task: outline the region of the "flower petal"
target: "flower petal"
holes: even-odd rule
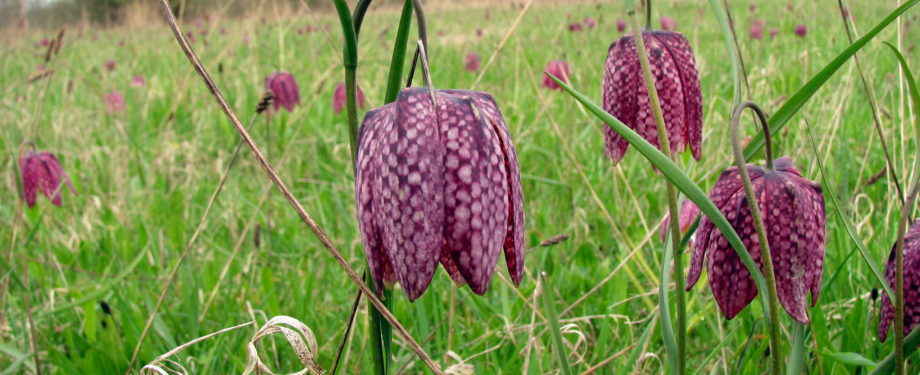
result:
[[[382,203],[377,214],[378,223],[383,229],[383,240],[392,261],[397,277],[411,302],[417,299],[429,285],[439,262],[442,244],[444,217],[444,194],[443,159],[433,103],[427,88],[409,88],[401,91],[395,105],[395,119],[391,128],[386,130],[380,138],[379,152],[380,158],[378,184]]]
[[[487,93],[455,90],[446,90],[442,92],[460,95],[468,95],[472,97],[478,109],[482,111],[486,121],[498,136],[504,163],[507,174],[508,194],[510,200],[507,225],[507,231],[504,241],[504,248],[506,263],[513,282],[518,286],[522,280],[524,267],[524,203],[518,159],[511,139],[509,130],[493,97]]]
[[[638,111],[637,97],[639,85],[643,83],[634,41],[630,42],[633,35],[629,34],[612,43],[608,51],[608,55],[605,65],[602,105],[604,110],[628,126],[635,130],[636,118]],[[605,155],[616,164],[622,159],[628,147],[628,142],[605,123],[604,127],[605,141]]]
[[[708,217],[703,216],[695,236],[696,240],[693,243],[693,252],[691,255],[691,263],[689,271],[687,275],[686,290],[689,291],[699,279],[701,273],[704,257],[709,247],[711,233],[718,231]],[[738,172],[737,167],[729,167],[722,173],[709,194],[710,199],[720,211],[724,213],[726,205],[731,198],[739,192],[742,187],[742,183]]]
[[[39,188],[40,181],[42,180],[45,172],[37,158],[30,153],[30,155],[23,157],[19,160],[23,192],[23,198],[27,205],[31,208],[35,206],[37,202],[37,195]]]
[[[486,113],[473,107],[474,102],[471,97],[438,92],[438,115],[441,137],[444,147],[444,204],[447,215],[444,236],[447,246],[460,272],[476,294],[485,294],[492,276],[499,252],[504,242],[508,220],[508,198],[507,175],[499,138],[486,120]]]
[[[905,237],[904,262],[904,310],[905,314],[904,321],[904,335],[908,334],[920,325],[920,219],[916,219]],[[888,295],[883,292],[881,315],[878,328],[878,334],[882,342],[886,341],[889,329],[894,319],[894,308]],[[895,252],[897,244],[895,243],[891,251],[886,267],[885,278],[890,285],[895,285]]]
[[[392,128],[394,120],[395,105],[389,105],[370,111],[366,115],[359,132],[356,153],[355,183],[356,189],[356,208],[359,227],[371,276],[375,284],[378,296],[382,296],[384,288],[396,282],[392,264],[382,239],[382,232],[377,223],[379,219],[375,212],[375,205],[379,205],[380,196],[375,188],[376,173],[380,168],[380,151],[378,146],[381,132],[387,127]]]
[[[694,55],[689,43],[683,34],[677,32],[655,31],[651,33],[661,42],[672,58],[681,82],[684,113],[684,123],[681,127],[684,133],[682,138],[685,144],[688,143],[695,160],[701,160],[702,114],[702,97],[699,76],[696,66]],[[678,146],[679,151],[683,150],[685,146]]]
[[[683,88],[680,75],[674,60],[665,48],[664,44],[652,33],[642,33],[648,54],[651,71],[655,79],[655,85],[661,107],[664,122],[668,135],[672,156],[686,148],[686,140],[684,136],[684,107]],[[646,85],[640,82],[638,96],[639,109],[636,122],[637,132],[643,135],[645,139],[660,149],[656,125]]]

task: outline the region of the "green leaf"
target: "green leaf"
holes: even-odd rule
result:
[[[752,277],[759,292],[762,301],[765,319],[769,319],[769,307],[766,283],[763,275],[731,225],[705,193],[665,155],[630,128],[595,104],[585,96],[573,89],[570,85],[547,73],[554,80],[579,102],[598,118],[606,123],[649,161],[672,183],[689,199],[695,203],[700,209],[721,232],[737,253]]]
[[[659,315],[661,323],[661,331],[667,356],[669,373],[675,373],[678,369],[678,348],[671,316],[669,291],[671,279],[671,265],[673,254],[672,246],[670,244],[674,239],[669,236],[669,240],[665,245],[660,269],[658,298],[659,302]]]
[[[893,372],[896,359],[894,350],[881,362],[878,365],[869,375],[885,375],[890,374]],[[904,342],[904,354],[905,358],[911,355],[920,345],[920,329],[914,329],[910,334],[905,337]]]
[[[849,366],[876,367],[878,364],[869,359],[864,357],[858,353],[848,352],[822,352],[821,355],[842,364]]]
[[[907,62],[904,57],[897,48],[886,41],[883,43],[889,47],[898,59],[905,76],[905,78],[908,84],[909,92],[913,106],[913,108],[920,108],[920,90],[918,90],[916,81]],[[920,141],[920,116],[915,115],[915,120],[917,123],[917,129],[915,129],[918,133],[918,141]],[[918,148],[918,156],[920,156],[920,148]]]
[[[871,254],[865,244],[859,237],[857,231],[845,212],[845,202],[838,201],[833,191],[830,187],[828,181],[823,164],[820,157],[810,125],[806,121],[806,127],[822,180],[824,187],[824,195],[830,198],[838,217],[843,224],[844,228],[851,240],[857,248],[861,256],[867,264],[875,277],[876,281],[881,285],[888,296],[895,296],[885,278],[882,270],[878,263],[872,258]]]
[[[413,9],[411,0],[406,0],[401,14],[389,70],[384,104],[395,101],[402,86],[402,75],[404,67],[409,33],[412,19]]]
[[[726,13],[724,9],[718,0],[710,0],[711,9],[712,8],[720,27],[726,47],[726,51],[731,59],[733,83],[733,103],[732,107],[735,107],[741,100],[742,91],[741,86],[740,63],[739,58],[739,51],[735,48],[733,34]]]
[[[549,284],[546,274],[541,272],[541,279],[543,283],[542,301],[544,310],[549,326],[555,348],[551,350],[557,354],[558,365],[556,368],[561,369],[563,375],[572,375],[573,373],[567,357],[567,350],[562,339],[560,326],[552,295],[552,289]]]
[[[39,318],[64,311],[83,304],[88,301],[96,299],[106,293],[114,287],[120,284],[128,275],[132,273],[147,253],[146,249],[140,252],[123,271],[101,287],[88,294],[69,303],[60,305],[52,309],[41,312],[36,316]]]
[[[791,343],[791,347],[788,365],[787,366],[787,375],[797,375],[802,374],[803,368],[803,364],[806,350],[804,345],[806,333],[806,326],[797,322],[793,322],[794,328],[793,339]]]
[[[848,47],[812,78],[775,112],[769,119],[771,134],[780,134],[780,130],[829,79],[838,69],[887,26],[920,0],[910,0],[901,5],[863,36]],[[744,155],[746,160],[750,160],[764,145],[764,134],[760,131],[751,141],[745,149]]]
[[[652,332],[654,331],[655,323],[658,321],[654,319],[649,319],[647,326],[631,351],[627,362],[627,366],[620,366],[617,375],[620,375],[628,373],[638,373],[636,368],[640,356],[643,352]]]
[[[339,17],[343,32],[344,40],[343,61],[346,68],[355,68],[357,65],[357,39],[351,13],[345,0],[333,0]]]

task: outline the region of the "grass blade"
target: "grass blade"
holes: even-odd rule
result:
[[[804,361],[805,351],[804,343],[806,334],[805,329],[805,325],[797,322],[793,322],[794,328],[793,339],[791,343],[791,348],[789,360],[787,367],[787,375],[798,375],[802,374]]]
[[[739,63],[740,59],[739,56],[740,52],[735,48],[733,34],[725,10],[718,0],[710,0],[710,4],[714,12],[724,39],[726,50],[731,59],[733,83],[733,107],[739,103],[742,95],[740,69]]]
[[[883,288],[890,297],[895,295],[884,277],[884,273],[878,263],[872,258],[871,254],[865,244],[859,236],[855,227],[845,213],[845,209],[837,199],[834,192],[830,188],[823,164],[820,157],[810,125],[806,122],[806,129],[808,134],[823,183],[825,196],[829,197],[833,205],[838,217],[843,224],[845,230],[852,241],[857,248],[861,256],[869,267],[876,280]]]
[[[873,370],[869,375],[883,375],[892,374],[896,360],[895,352],[893,351],[880,362],[878,367]],[[905,357],[906,357],[913,353],[920,345],[920,329],[914,329],[910,334],[905,337],[903,348]]]
[[[909,0],[893,11],[871,30],[848,47],[812,78],[787,101],[769,118],[771,134],[780,134],[780,130],[792,117],[833,75],[838,69],[886,27],[920,0]],[[764,145],[764,137],[762,132],[758,132],[745,149],[745,158],[749,161]]]
[[[557,367],[562,370],[562,374],[567,375],[572,375],[573,373],[567,357],[567,351],[561,335],[561,329],[558,317],[552,296],[552,289],[549,284],[545,273],[541,272],[541,277],[544,289],[542,295],[542,301],[544,310],[549,324],[552,337],[555,348],[554,352],[557,354],[557,359],[559,362]]]
[[[547,73],[554,80],[579,102],[598,118],[607,124],[656,167],[672,183],[689,199],[694,202],[722,233],[741,259],[754,281],[762,300],[764,315],[768,316],[769,304],[767,300],[768,296],[765,278],[731,225],[705,193],[665,155],[630,128],[602,109],[585,96],[572,88],[569,84]]]
[[[669,236],[669,241],[665,245],[660,269],[658,298],[659,302],[659,315],[661,323],[661,332],[667,356],[668,369],[670,374],[678,371],[678,347],[672,321],[669,302],[670,300],[669,290],[671,278],[671,264],[673,256],[673,249],[669,242],[675,240]]]
[[[390,103],[395,101],[402,86],[402,75],[404,67],[409,33],[411,26],[413,12],[412,1],[406,0],[401,14],[392,56],[390,63],[384,104]]]

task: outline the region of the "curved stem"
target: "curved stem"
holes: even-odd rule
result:
[[[428,50],[427,27],[426,17],[424,11],[421,0],[412,0],[413,5],[417,20],[418,36],[422,43],[426,51]]]
[[[668,198],[672,250],[674,261],[674,277],[676,293],[676,310],[677,320],[676,345],[677,349],[675,374],[684,374],[686,370],[686,291],[684,285],[682,254],[679,247],[680,239],[679,211],[677,201],[677,190],[672,183],[666,182]],[[635,7],[632,1],[627,1],[627,11],[632,25],[635,42],[657,130],[660,150],[677,164],[677,161],[672,152],[655,83],[655,79],[652,73],[648,56],[636,13]],[[662,263],[661,267],[668,267],[671,265]],[[648,8],[650,8],[650,2],[646,2]],[[663,315],[663,319],[671,317]],[[661,312],[667,309],[660,309]]]
[[[364,18],[368,9],[371,4],[372,0],[360,0],[356,5],[354,11],[352,15],[355,32],[355,36],[356,40],[357,40],[360,33],[360,29],[363,23]]]
[[[778,308],[779,304],[773,264],[762,216],[747,168],[742,147],[739,141],[739,121],[745,108],[750,108],[757,114],[764,129],[767,154],[767,166],[769,170],[773,170],[772,157],[772,151],[769,134],[768,124],[762,111],[757,105],[749,101],[742,101],[735,109],[732,115],[731,124],[732,146],[734,155],[751,213],[752,219],[757,231],[763,269],[767,284],[769,296],[769,306],[770,350],[772,362],[772,374],[779,375],[781,370],[780,325],[778,318]]]

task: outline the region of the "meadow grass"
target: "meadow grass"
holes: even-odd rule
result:
[[[0,49],[0,133],[3,170],[0,211],[3,264],[0,285],[0,370],[34,372],[27,315],[34,319],[35,343],[44,372],[123,374],[181,344],[220,329],[255,320],[258,326],[274,315],[289,315],[306,323],[317,336],[319,364],[330,368],[357,290],[294,213],[245,149],[170,288],[132,367],[128,364],[169,272],[183,252],[236,145],[238,137],[180,51],[167,27],[157,19],[149,25],[110,29],[68,27],[62,52],[47,65],[53,76],[27,83],[45,53],[36,43],[57,31],[12,32]],[[620,2],[536,3],[503,46],[496,49],[522,8],[506,4],[488,7],[432,6],[428,13],[432,81],[437,88],[472,88],[478,74],[462,70],[467,52],[496,58],[475,88],[494,94],[508,123],[520,161],[526,205],[527,273],[520,288],[513,289],[502,265],[485,297],[454,287],[445,273],[438,271],[429,291],[411,305],[397,289],[392,311],[443,368],[463,362],[480,374],[553,374],[557,358],[538,290],[554,300],[573,369],[604,374],[627,373],[634,368],[633,345],[638,343],[639,373],[659,373],[665,361],[660,334],[654,330],[646,346],[638,340],[657,318],[657,280],[662,248],[657,227],[667,208],[664,181],[634,149],[616,167],[603,157],[602,125],[564,93],[540,88],[543,66],[552,59],[568,60],[574,87],[599,99],[607,48],[619,36],[615,21],[626,17]],[[299,82],[304,103],[292,113],[282,112],[257,120],[251,132],[295,195],[357,270],[365,263],[355,220],[346,118],[331,111],[332,89],[343,79],[339,28],[334,13],[297,8],[283,12],[268,6],[259,14],[241,20],[215,17],[203,24],[207,37],[188,19],[182,27],[197,34],[193,46],[242,120],[249,119],[264,89],[263,78],[275,70],[291,71]],[[791,155],[805,177],[821,180],[805,127],[807,119],[818,137],[819,155],[828,171],[826,190],[848,204],[849,214],[877,262],[884,263],[895,238],[900,209],[890,176],[866,183],[886,166],[855,65],[848,62],[774,139],[775,155]],[[760,2],[752,14],[746,1],[731,4],[753,100],[772,112],[848,44],[835,1],[803,1],[788,12],[785,2]],[[870,298],[876,283],[832,208],[828,206],[827,250],[822,288],[807,339],[806,373],[845,374],[858,371],[841,352],[878,360],[891,351],[893,339],[879,343],[876,333],[880,301]],[[732,102],[731,67],[717,23],[707,1],[655,1],[655,14],[672,16],[695,50],[704,96],[704,159],[697,164],[684,154],[681,165],[706,191],[732,159],[728,133]],[[761,374],[766,369],[766,338],[758,301],[731,321],[724,321],[704,280],[688,294],[688,369],[693,373]],[[915,141],[895,59],[881,41],[899,42],[893,25],[860,53],[867,78],[881,109],[881,120],[901,182],[909,180]],[[35,209],[23,207],[19,194],[17,152],[28,140],[58,156],[80,194],[65,193],[62,208],[42,198]],[[381,105],[399,8],[372,7],[361,32],[358,79],[371,107]],[[246,364],[246,345],[256,329],[248,326],[191,346],[174,358],[197,374],[241,372]],[[362,303],[340,373],[368,373],[370,365],[366,336],[366,309]],[[898,5],[896,1],[850,3],[859,30],[865,31]],[[280,370],[298,371],[298,362],[282,340],[265,339],[263,359]],[[425,373],[422,363],[396,339],[394,368],[401,373]],[[916,61],[916,8],[902,22],[902,52]],[[755,17],[778,29],[776,39],[751,40],[746,32]],[[126,111],[107,115],[101,96],[115,89],[126,95]],[[598,27],[573,34],[566,26],[589,16],[598,21]],[[561,233],[572,237],[548,248],[538,244]],[[329,29],[300,35],[297,30],[308,24]],[[810,28],[804,39],[792,33],[799,22]],[[134,74],[146,77],[144,88],[129,85]],[[539,273],[546,272],[550,288],[537,288]],[[781,313],[789,337],[792,319]],[[103,67],[108,59],[118,64],[112,72]]]

